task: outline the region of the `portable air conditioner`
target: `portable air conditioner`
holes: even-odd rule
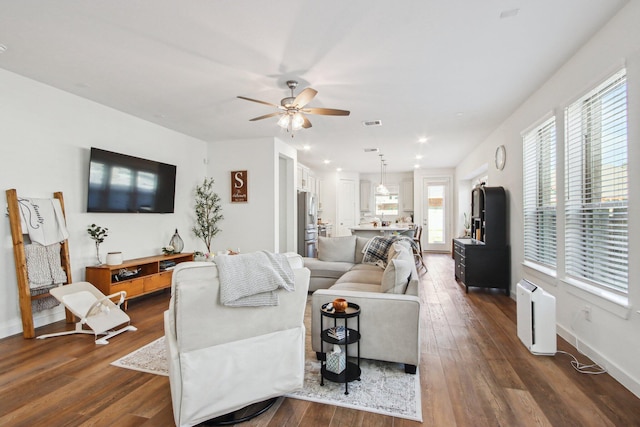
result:
[[[523,279],[517,285],[517,329],[518,337],[531,352],[536,355],[555,355],[557,347],[556,340],[556,322],[555,297],[529,281]]]

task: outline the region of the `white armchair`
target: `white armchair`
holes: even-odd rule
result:
[[[165,313],[165,333],[169,363],[169,375],[175,423],[179,426],[192,426],[262,401],[282,395],[301,388],[303,383],[305,358],[305,328],[303,322],[310,274],[299,254],[286,254],[295,274],[295,292],[278,291],[280,305],[260,307],[227,307],[220,303],[218,269],[214,263],[202,262],[180,263],[173,272],[172,295],[169,308]]]

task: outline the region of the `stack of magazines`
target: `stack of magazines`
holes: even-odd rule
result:
[[[327,331],[327,335],[332,338],[339,340],[341,340],[345,339],[348,335],[348,330],[343,326],[337,326],[335,327],[329,328]]]

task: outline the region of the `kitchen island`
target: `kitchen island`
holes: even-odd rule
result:
[[[360,226],[349,227],[353,235],[370,238],[371,237],[379,236],[402,235],[406,235],[409,237],[413,237],[414,229],[407,225],[374,226],[372,225],[358,225]]]

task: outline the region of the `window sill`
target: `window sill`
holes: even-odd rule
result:
[[[557,277],[557,271],[529,261],[525,261],[521,264],[525,267],[531,270],[534,276],[539,276],[544,275],[541,278],[544,280],[550,278],[554,280],[550,282],[553,286],[557,286],[555,280]]]
[[[568,285],[567,292],[575,296],[599,307],[623,319],[628,319],[631,311],[631,307],[629,303],[628,297],[587,284],[574,279],[566,278],[561,281]]]

